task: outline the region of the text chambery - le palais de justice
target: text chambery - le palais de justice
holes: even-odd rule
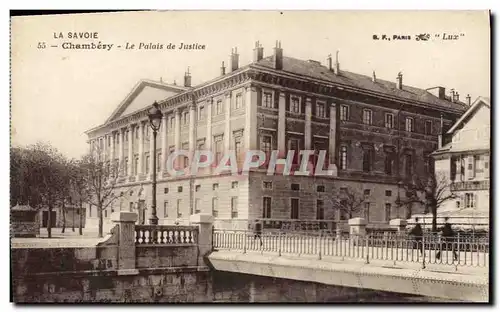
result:
[[[104,50],[109,51],[114,48],[128,50],[205,50],[206,45],[195,42],[188,43],[182,42],[176,44],[171,42],[166,43],[158,42],[138,42],[134,43],[130,42],[118,43],[110,43],[101,41],[98,32],[54,32],[52,37],[63,41],[60,45],[62,49],[77,50]]]

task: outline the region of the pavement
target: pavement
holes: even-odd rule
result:
[[[48,238],[47,228],[41,228],[39,237],[31,238],[11,238],[11,248],[58,248],[62,247],[73,248],[78,248],[93,247],[109,238],[109,234],[104,231],[103,236],[105,237],[99,238],[97,229],[83,229],[83,235],[79,235],[78,229],[77,227],[73,233],[72,228],[66,228],[64,233],[62,233],[62,228],[53,228],[51,238]]]

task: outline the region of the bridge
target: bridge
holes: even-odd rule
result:
[[[133,212],[117,212],[113,217],[115,226],[109,235],[97,245],[48,248],[37,248],[33,246],[13,245],[14,273],[14,290],[16,302],[49,301],[60,301],[69,297],[85,302],[103,300],[118,301],[125,300],[168,301],[210,301],[212,289],[209,272],[224,272],[250,274],[257,276],[290,280],[300,283],[306,282],[327,287],[347,287],[422,296],[457,301],[489,302],[489,241],[484,238],[459,238],[453,241],[445,242],[426,235],[421,242],[407,237],[401,233],[370,235],[363,231],[364,221],[358,219],[349,221],[350,233],[346,235],[315,232],[265,232],[259,237],[248,231],[228,230],[213,230],[213,216],[200,214],[191,216],[191,226],[141,225],[135,224],[137,217]],[[143,286],[129,288],[131,284]]]

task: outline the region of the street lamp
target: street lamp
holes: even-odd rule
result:
[[[150,225],[158,225],[158,219],[156,209],[156,140],[157,132],[160,128],[163,115],[161,111],[158,106],[158,103],[155,101],[152,106],[148,112],[149,122],[150,120],[150,126],[153,131],[153,147],[154,155],[150,155],[153,159],[153,164],[152,168],[153,172],[152,187],[152,212],[150,220]]]

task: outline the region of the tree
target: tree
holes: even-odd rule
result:
[[[89,191],[86,176],[85,168],[83,165],[82,161],[72,160],[69,167],[70,177],[70,183],[71,193],[75,200],[75,203],[78,205],[80,213],[79,214],[79,225],[78,227],[79,231],[79,235],[83,235],[83,203],[88,202],[89,198]],[[73,227],[74,229],[74,222]]]
[[[111,205],[116,200],[123,196],[123,192],[119,193],[115,191],[120,187],[118,183],[118,179],[121,172],[120,168],[120,164],[110,162],[105,160],[104,154],[99,146],[95,146],[89,153],[83,157],[80,163],[84,174],[87,191],[87,200],[90,204],[95,206],[97,209],[99,220],[99,237],[103,237],[103,211]]]
[[[350,188],[342,188],[337,191],[334,191],[332,198],[333,208],[337,210],[341,213],[341,217],[347,215],[348,219],[354,218],[354,215],[359,215],[364,209],[363,205],[365,202],[365,197],[357,192]]]
[[[406,197],[395,204],[402,206],[407,206],[407,207],[413,203],[418,203],[425,206],[424,214],[430,211],[432,215],[432,230],[433,232],[437,231],[437,210],[440,205],[449,200],[455,199],[458,197],[456,193],[451,190],[451,183],[445,174],[437,174],[433,173],[425,177],[417,178],[419,177],[414,178],[413,181],[405,183],[404,187],[406,191]]]
[[[65,160],[64,156],[55,148],[49,144],[43,143],[38,143],[28,147],[21,153],[24,171],[22,182],[25,185],[21,188],[28,193],[22,196],[30,199],[35,199],[38,207],[47,207],[48,211],[47,230],[49,239],[51,236],[52,223],[51,216],[54,207],[61,203],[68,186],[65,182],[64,176],[65,172],[64,164]]]

